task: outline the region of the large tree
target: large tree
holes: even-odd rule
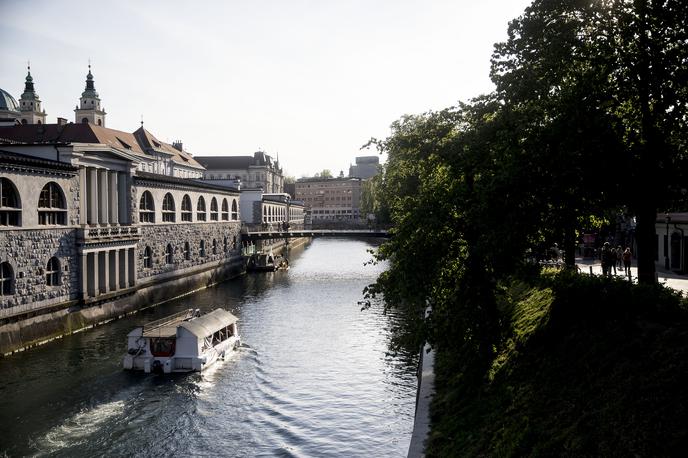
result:
[[[688,8],[681,1],[631,0],[535,0],[522,16],[510,23],[508,40],[495,47],[492,74],[500,97],[508,106],[533,114],[534,138],[539,139],[542,149],[530,152],[549,165],[556,158],[552,178],[560,181],[551,190],[561,207],[551,215],[566,225],[570,248],[571,222],[582,213],[624,203],[636,214],[639,270],[640,282],[654,282],[655,211],[667,206],[672,192],[681,187],[676,172],[682,159],[679,148],[686,133],[686,25]],[[579,186],[571,183],[571,166],[581,178]]]

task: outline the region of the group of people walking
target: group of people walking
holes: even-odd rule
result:
[[[629,247],[625,248],[625,251],[620,245],[615,248],[608,242],[605,242],[601,250],[601,259],[603,276],[611,276],[612,274],[617,275],[617,267],[620,272],[623,264],[623,274],[630,276],[631,274],[630,267],[631,269],[632,254]]]

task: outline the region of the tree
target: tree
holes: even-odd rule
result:
[[[686,134],[686,63],[688,55],[685,45],[687,10],[681,1],[631,0],[611,0],[583,2],[576,0],[536,0],[523,15],[509,25],[509,40],[496,46],[493,58],[492,77],[505,104],[534,114],[534,125],[546,151],[567,167],[550,175],[558,179],[565,178],[569,166],[584,164],[576,170],[585,177],[608,176],[610,164],[618,170],[608,186],[595,186],[600,180],[588,179],[583,186],[573,186],[567,196],[565,182],[554,186],[552,204],[558,200],[564,206],[554,216],[570,228],[576,213],[625,204],[637,215],[637,230],[639,277],[642,282],[654,282],[654,230],[657,208],[665,208],[679,189],[682,155],[678,148]],[[586,159],[598,158],[596,162],[585,164]],[[618,177],[629,177],[625,183]]]

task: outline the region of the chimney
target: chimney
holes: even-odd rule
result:
[[[67,118],[57,117],[57,125],[66,125],[67,123]]]
[[[182,140],[177,140],[172,143],[172,146],[176,149],[181,152],[183,151],[183,143],[180,141]]]

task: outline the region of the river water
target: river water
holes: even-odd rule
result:
[[[290,271],[247,275],[188,296],[0,360],[0,448],[6,455],[69,456],[252,456],[366,457],[405,456],[411,437],[415,404],[417,360],[414,355],[387,355],[388,341],[395,316],[383,314],[379,302],[361,312],[362,289],[377,277],[384,265],[368,265],[370,244],[366,241],[339,239],[315,239],[308,247],[292,251]],[[210,310],[221,305],[239,317],[239,329],[244,345],[232,358],[216,364],[201,374],[147,375],[122,371],[121,361],[126,349],[126,334],[136,326],[189,307]]]

